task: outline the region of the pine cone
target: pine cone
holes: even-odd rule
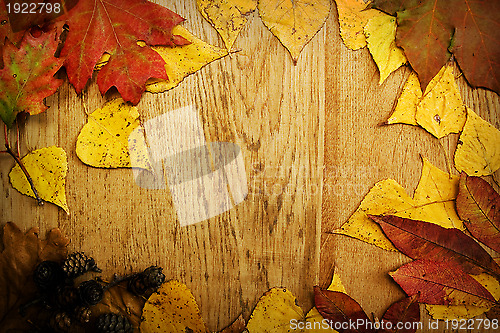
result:
[[[69,332],[71,325],[71,319],[66,312],[56,312],[50,317],[49,324],[50,328],[54,330],[55,332],[60,333]]]
[[[125,317],[119,314],[112,313],[102,314],[102,315],[98,317],[96,324],[97,332],[102,333],[129,333],[133,330],[129,320]]]
[[[80,323],[84,324],[89,322],[91,317],[91,312],[90,308],[81,306],[80,306],[76,308],[74,312],[74,316]]]
[[[165,281],[165,276],[162,272],[162,267],[152,266],[142,272],[136,275],[129,280],[128,287],[129,290],[139,295],[142,295],[149,291],[149,292],[153,292]]]
[[[63,263],[62,267],[67,277],[71,278],[75,278],[85,273],[90,271],[97,272],[101,272],[101,269],[98,268],[93,258],[86,255],[82,252],[76,252],[69,255]]]
[[[63,283],[64,279],[64,272],[60,265],[56,262],[52,261],[43,261],[36,267],[34,272],[33,279],[39,290],[43,292],[53,290],[59,285]]]
[[[77,304],[79,300],[79,296],[78,291],[75,287],[67,285],[68,286],[64,286],[57,288],[57,289],[55,297],[55,302],[58,307],[65,309],[72,308]]]
[[[80,299],[83,305],[88,306],[92,306],[98,304],[103,298],[104,290],[101,284],[94,280],[90,280],[81,283],[78,288]]]

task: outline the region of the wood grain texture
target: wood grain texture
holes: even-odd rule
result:
[[[336,10],[334,5],[325,26],[303,50],[295,67],[287,51],[262,23],[255,12],[233,47],[240,51],[211,64],[184,80],[177,88],[162,94],[145,94],[138,106],[142,122],[191,103],[197,107],[207,141],[235,142],[242,150],[250,193],[244,202],[221,215],[191,226],[180,228],[169,190],[148,190],[137,187],[129,169],[104,170],[85,166],[75,155],[76,137],[86,121],[86,115],[117,95],[112,92],[102,97],[93,80],[80,98],[67,81],[55,95],[47,99],[50,108],[46,113],[31,117],[22,128],[22,155],[34,149],[52,145],[63,147],[68,155],[67,197],[70,210],[69,216],[53,205],[37,206],[36,201],[20,194],[10,186],[8,175],[14,161],[0,154],[0,174],[2,193],[0,225],[12,220],[23,228],[39,226],[42,234],[58,225],[71,240],[70,249],[84,251],[94,256],[106,277],[141,270],[151,264],[164,266],[167,278],[178,279],[191,288],[209,328],[214,331],[228,325],[242,313],[247,320],[260,296],[272,286],[288,287],[306,311],[312,307],[312,285],[327,285],[335,267],[351,296],[358,300],[367,313],[374,312],[379,318],[391,303],[402,297],[402,292],[386,273],[407,261],[403,255],[387,252],[347,237],[327,234],[347,220],[374,183],[385,178],[394,178],[412,194],[420,176],[421,154],[441,169],[446,169],[445,151],[451,159],[458,136],[452,136],[440,142],[422,129],[405,125],[378,126],[388,118],[409,71],[406,67],[394,72],[383,85],[378,85],[378,72],[367,50],[351,51],[344,46],[339,35]],[[203,40],[219,46],[223,45],[216,32],[197,11],[194,1],[157,1],[188,19],[183,25]],[[470,89],[461,77],[460,88],[465,102],[484,118],[500,129],[500,103],[497,95],[488,91]]]

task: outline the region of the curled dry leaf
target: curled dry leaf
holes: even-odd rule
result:
[[[407,60],[402,49],[397,46],[395,41],[396,29],[396,20],[393,16],[385,15],[377,15],[369,20],[364,27],[364,31],[368,48],[379,70],[380,74],[379,84],[382,84],[391,73],[407,62]]]
[[[487,306],[483,307],[468,305],[432,305],[426,304],[425,306],[427,311],[434,319],[449,320],[458,319],[456,320],[465,319],[469,319],[480,315],[488,311],[492,310],[496,307]],[[488,274],[483,273],[478,275],[470,275],[473,278],[489,291],[498,303],[500,296],[500,281]]]
[[[263,333],[265,332],[274,333],[290,332],[290,325],[291,321],[300,322],[304,321],[304,314],[302,309],[297,305],[297,301],[295,297],[288,289],[275,287],[266,292],[259,300],[252,313],[247,325],[247,329],[249,333]]]
[[[329,15],[330,9],[330,0],[262,0],[258,1],[259,14],[263,22],[268,28],[281,42],[286,47],[290,53],[295,64],[296,63],[300,53],[303,48],[316,34],[321,28]]]
[[[456,169],[461,172],[463,171],[470,176],[485,176],[493,173],[500,168],[500,131],[477,115],[473,110],[467,108],[467,119],[464,127],[458,142],[454,157],[454,161]]]
[[[463,171],[460,178],[460,188],[457,200],[457,210],[467,229],[473,236],[486,245],[496,251],[500,253],[500,196],[493,188],[493,187],[484,180],[478,177],[469,177]]]
[[[206,333],[207,329],[201,315],[197,304],[191,292],[186,285],[174,280],[172,280],[163,284],[158,290],[149,297],[142,311],[142,318],[140,326],[140,331],[144,333],[183,333],[187,332],[198,333]]]
[[[257,0],[197,0],[198,9],[203,16],[217,31],[222,38],[223,41],[227,50],[230,50],[239,34],[247,22],[247,16],[255,10],[257,6]]]
[[[392,304],[389,308],[384,314],[381,320],[383,322],[387,322],[392,323],[388,325],[387,323],[383,325],[383,329],[378,330],[378,333],[395,333],[397,332],[412,333],[416,332],[417,326],[412,323],[420,323],[420,310],[418,300],[418,295],[413,295]],[[398,323],[411,323],[411,329],[403,329],[399,330],[397,327]],[[390,326],[393,329],[389,329]]]
[[[131,140],[131,133],[143,133],[139,131],[135,132],[133,131],[141,126],[137,109],[124,101],[120,98],[108,102],[100,109],[98,109],[88,115],[88,123],[84,125],[78,136],[76,146],[76,154],[82,162],[91,166],[105,168],[134,167],[146,169],[150,168],[147,148],[142,144],[144,140],[136,140],[137,145],[129,144],[135,141]],[[129,153],[133,148],[134,152],[134,160],[132,164]]]
[[[335,327],[340,333],[345,332],[364,332],[362,333],[374,332],[373,327],[368,324],[370,320],[361,307],[356,301],[346,294],[342,292],[324,290],[315,285],[314,290],[314,296],[315,306],[320,314],[326,319],[339,325],[335,325]],[[359,321],[363,321],[366,325],[354,325],[357,327],[353,330],[344,328],[347,326],[347,328],[351,327],[350,323],[359,323]],[[347,323],[347,325],[341,324],[339,323]]]
[[[67,204],[65,191],[67,168],[68,170],[66,152],[60,147],[52,146],[35,150],[22,157],[22,161],[32,179],[35,188],[42,200],[53,203],[62,208],[69,214],[69,209]],[[32,189],[24,173],[17,163],[12,169],[9,174],[10,181],[13,187],[21,193],[28,196],[35,197]]]
[[[435,224],[388,215],[388,216],[369,216],[381,226],[385,234],[400,251],[413,259],[427,259],[437,261],[445,261],[450,263],[454,263],[468,273],[477,274],[484,271],[500,276],[500,267],[486,251],[477,243],[471,238],[461,231],[453,228],[444,228]]]
[[[484,307],[492,306],[496,301],[489,291],[473,278],[451,263],[421,259],[409,263],[404,265],[394,272],[390,273],[393,279],[400,285],[407,295],[411,296],[420,293],[420,302],[428,304],[449,305],[462,305],[466,304]]]
[[[3,243],[4,249],[0,254],[0,331],[5,332],[11,329],[23,330],[28,331],[34,327],[28,325],[26,319],[22,319],[19,314],[19,307],[28,302],[36,295],[36,288],[32,278],[35,267],[38,263],[45,260],[62,261],[67,256],[67,247],[69,240],[63,235],[59,229],[52,229],[47,235],[45,241],[38,237],[38,228],[33,228],[24,234],[14,223],[6,223],[3,228]]]

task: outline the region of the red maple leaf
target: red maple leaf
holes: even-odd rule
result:
[[[158,53],[151,49],[149,45],[168,45],[172,46],[190,44],[184,38],[172,34],[172,28],[181,23],[184,19],[175,13],[163,7],[145,0],[80,0],[76,7],[69,11],[67,18],[69,32],[61,53],[66,59],[64,64],[70,81],[76,89],[77,93],[81,92],[92,75],[95,66],[105,52],[110,54],[111,58],[98,74],[97,81],[102,95],[114,85],[125,99],[136,105],[145,89],[145,82],[150,78],[168,79],[164,66],[165,62]],[[143,48],[137,45],[138,40],[147,43]]]
[[[471,85],[485,87],[500,93],[500,1],[482,0],[374,0],[372,7],[382,10],[392,15],[397,15],[398,26],[396,40],[398,45],[403,48],[408,59],[413,68],[418,74],[423,90],[450,57],[452,52],[455,56],[466,78]]]
[[[10,128],[18,113],[25,112],[33,115],[43,112],[48,108],[44,103],[44,99],[54,93],[62,83],[62,80],[57,79],[53,76],[62,66],[64,59],[53,57],[59,44],[58,32],[61,26],[51,26],[45,31],[37,29],[26,32],[18,48],[8,40],[4,46],[3,54],[4,68],[0,70],[0,117]]]

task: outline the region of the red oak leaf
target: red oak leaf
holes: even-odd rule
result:
[[[46,32],[37,29],[26,32],[23,39],[19,44],[19,49],[9,41],[5,44],[3,54],[4,68],[0,70],[0,117],[10,128],[18,113],[25,112],[33,115],[43,112],[48,108],[44,103],[44,99],[54,93],[62,83],[62,80],[56,79],[54,75],[62,65],[64,59],[54,57],[59,41],[57,32],[60,27],[52,26]]]
[[[121,94],[124,100],[137,104],[145,88],[145,82],[150,78],[168,79],[164,67],[165,63],[158,53],[151,49],[150,45],[167,45],[172,46],[190,44],[184,38],[172,34],[172,28],[181,23],[184,19],[175,13],[163,7],[145,0],[82,0],[67,14],[67,23],[69,27],[69,32],[61,53],[62,57],[67,57],[64,64],[70,81],[76,89],[77,93],[81,92],[90,78],[96,64],[106,52],[111,55],[109,63],[105,65],[98,74],[97,79],[100,91],[104,94],[110,87],[115,86]],[[144,47],[137,46],[138,40],[147,43]]]
[[[392,15],[397,15],[398,26],[396,40],[398,45],[403,48],[408,59],[413,68],[418,74],[423,90],[450,57],[450,50],[454,54],[469,83],[473,86],[480,86],[488,88],[500,93],[500,2],[487,0],[374,0],[372,7],[382,10]]]

